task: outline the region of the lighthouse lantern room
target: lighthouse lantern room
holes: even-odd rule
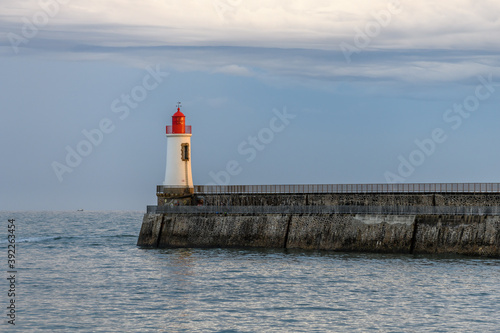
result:
[[[180,110],[181,106],[180,101],[177,105],[177,111],[172,117],[172,126],[166,126],[167,148],[165,179],[163,184],[164,192],[168,192],[173,195],[177,194],[181,194],[193,193],[194,188],[193,184],[191,166],[190,140],[192,135],[190,126],[185,126],[185,116]]]

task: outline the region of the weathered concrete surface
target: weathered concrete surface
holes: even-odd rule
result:
[[[484,206],[500,206],[500,195],[495,193],[437,193],[433,194],[417,193],[364,193],[317,194],[207,194],[202,196],[205,205],[216,206],[271,206],[316,205],[332,206],[343,205],[370,206]]]
[[[157,241],[158,247],[267,247],[271,248],[276,247],[283,247],[286,231],[287,219],[280,215],[261,215],[257,216],[219,215],[212,214],[208,215],[186,214],[165,214],[163,218],[163,226]],[[154,240],[150,239],[146,246],[154,246]]]
[[[148,247],[158,247],[158,242],[160,233],[160,229],[162,225],[163,214],[144,214],[143,221],[137,244],[141,246]]]
[[[496,257],[500,257],[500,216],[453,216],[445,215],[443,216],[418,216],[416,219],[416,226],[414,250],[417,253],[454,253],[468,255],[476,255]]]
[[[416,216],[378,215],[357,215],[333,214],[331,215],[316,215],[294,216],[291,220],[286,247],[291,248],[318,250],[355,251],[401,253],[410,253],[413,230],[413,223]]]
[[[286,248],[317,250],[352,251],[392,253],[448,253],[500,257],[500,216],[486,216],[384,215],[320,214],[273,214],[251,215],[231,214],[227,215],[217,214],[145,214],[138,242],[139,247],[245,247]]]

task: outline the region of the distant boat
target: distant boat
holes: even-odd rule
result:
[[[78,212],[83,211],[83,209],[79,209],[76,211],[80,211]]]

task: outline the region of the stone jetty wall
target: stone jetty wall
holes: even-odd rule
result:
[[[458,254],[478,256],[500,257],[500,214],[486,215],[378,214],[350,214],[338,213],[334,214],[262,213],[244,213],[226,212],[222,209],[216,213],[169,213],[167,209],[160,213],[151,213],[145,214],[138,241],[138,246],[159,248],[174,247],[250,247],[393,253],[434,254]],[[224,207],[244,206],[248,207],[267,206],[321,205],[392,206],[450,206],[454,207],[493,206],[500,206],[500,196],[495,194],[377,194],[261,194],[252,195],[232,194],[230,195],[206,195],[202,197],[204,205]]]

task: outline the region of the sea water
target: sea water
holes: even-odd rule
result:
[[[473,257],[395,255],[259,249],[142,249],[135,246],[144,212],[0,212],[1,227],[0,252],[1,281],[0,286],[0,332],[49,332],[362,332],[371,331],[394,332],[500,332],[500,260]],[[8,261],[9,219],[15,219],[15,297],[7,296],[10,286]],[[15,325],[8,324],[9,304],[15,298]]]

